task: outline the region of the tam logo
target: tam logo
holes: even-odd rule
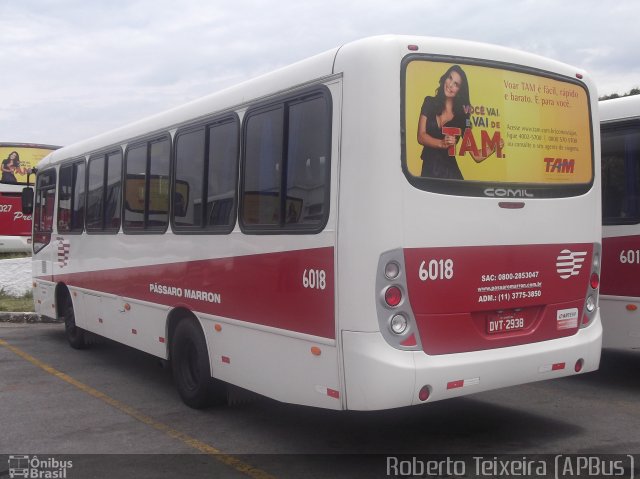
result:
[[[546,165],[546,173],[558,173],[573,174],[575,169],[575,159],[551,158],[543,158]]]
[[[587,252],[573,252],[566,249],[561,251],[557,258],[556,266],[558,273],[562,279],[567,279],[573,276],[578,276],[583,265]]]

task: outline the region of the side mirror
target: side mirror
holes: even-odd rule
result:
[[[22,213],[26,215],[30,215],[33,213],[34,201],[34,191],[32,187],[23,188],[21,197],[22,203]]]

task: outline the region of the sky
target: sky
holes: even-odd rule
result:
[[[461,0],[455,1],[407,0],[0,0],[0,142],[21,142],[66,145],[165,110],[356,39],[377,34],[410,34],[463,39],[501,45],[545,56],[588,70],[598,86],[598,94],[625,93],[640,86],[640,2],[629,0],[606,2],[599,0]]]

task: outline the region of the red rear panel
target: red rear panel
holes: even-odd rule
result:
[[[601,281],[601,294],[617,296],[640,297],[640,283],[637,279],[640,273],[640,235],[603,238],[603,248]]]
[[[0,193],[0,236],[31,236],[31,215],[24,215],[21,211],[21,197],[19,193],[10,195]]]
[[[562,244],[558,245],[482,246],[404,249],[410,301],[416,320],[424,352],[435,355],[490,349],[543,341],[573,335],[579,330],[592,264],[593,244]]]

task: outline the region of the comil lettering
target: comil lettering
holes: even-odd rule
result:
[[[532,198],[535,196],[531,193],[530,193],[525,189],[515,189],[493,188],[488,188],[484,190],[484,195],[492,197],[513,197],[528,198]]]

